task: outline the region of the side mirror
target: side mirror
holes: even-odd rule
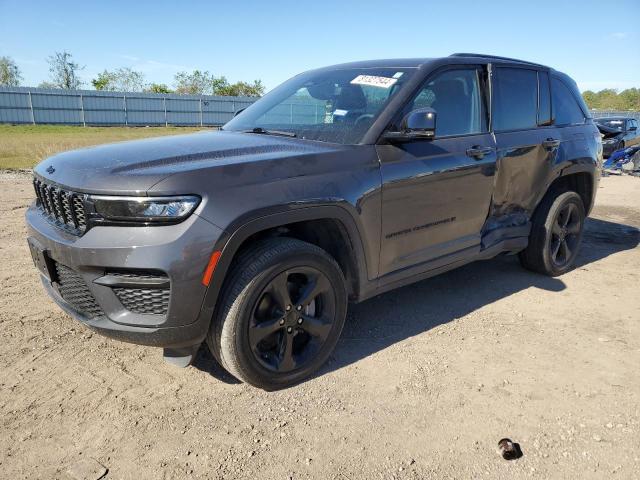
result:
[[[437,114],[435,110],[431,108],[421,108],[412,111],[407,114],[402,121],[400,126],[401,130],[398,132],[389,131],[384,134],[384,138],[389,141],[404,142],[416,140],[432,140],[435,136],[436,122]]]
[[[435,110],[431,108],[422,108],[411,111],[403,120],[401,126],[402,130],[406,132],[415,134],[418,136],[428,138],[433,138],[435,134],[436,120],[437,115]]]

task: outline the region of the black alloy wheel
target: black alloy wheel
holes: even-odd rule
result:
[[[556,268],[561,269],[572,261],[580,240],[580,236],[583,220],[578,210],[577,206],[573,203],[567,203],[560,208],[552,225],[551,234],[549,245],[551,259]]]
[[[240,380],[266,390],[275,390],[291,386],[310,376],[324,364],[335,347],[345,322],[348,300],[347,284],[342,270],[334,258],[318,246],[294,238],[276,237],[260,241],[238,255],[225,283],[214,319],[207,336],[207,342],[214,356],[225,369]]]
[[[535,211],[531,221],[531,230],[527,247],[518,254],[522,265],[527,269],[551,276],[559,276],[573,268],[579,249],[583,233],[586,214],[584,201],[580,195],[574,191],[557,192],[552,190],[547,193]]]
[[[301,266],[278,273],[263,290],[254,306],[252,318],[249,324],[249,341],[253,354],[260,364],[269,370],[281,373],[286,373],[305,366],[320,350],[330,334],[335,315],[336,303],[335,293],[327,277],[320,271],[310,266]]]

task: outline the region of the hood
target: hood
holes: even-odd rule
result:
[[[143,195],[154,185],[171,175],[184,171],[208,168],[213,166],[298,155],[318,153],[340,149],[338,145],[324,144],[283,137],[220,131],[204,131],[198,133],[163,137],[101,145],[57,154],[43,161],[35,167],[34,172],[39,176],[74,191],[89,193]]]

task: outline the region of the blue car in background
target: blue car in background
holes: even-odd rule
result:
[[[638,130],[638,122],[635,118],[631,118],[619,116],[609,117],[595,118],[594,121],[603,135],[603,157],[607,158],[615,152],[633,146],[640,145],[640,133]]]

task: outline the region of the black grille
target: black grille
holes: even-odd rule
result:
[[[86,218],[84,206],[84,194],[74,192],[62,189],[52,184],[42,181],[38,179],[34,179],[33,183],[40,207],[46,215],[58,225],[78,235],[83,233],[86,229]]]
[[[64,300],[68,302],[73,308],[86,317],[91,318],[104,315],[104,314],[82,277],[76,272],[68,267],[56,262],[55,264],[60,293]]]
[[[166,315],[169,306],[170,290],[164,289],[123,288],[113,288],[114,292],[124,307],[131,312],[142,314],[157,314]]]
[[[134,313],[166,315],[168,310],[170,295],[170,288],[168,284],[168,277],[163,272],[137,271],[131,271],[124,272],[122,271],[117,272],[111,271],[108,275],[122,278],[124,281],[128,280],[136,280],[167,281],[167,286],[159,286],[155,288],[126,286],[112,288],[115,294],[126,309]]]

